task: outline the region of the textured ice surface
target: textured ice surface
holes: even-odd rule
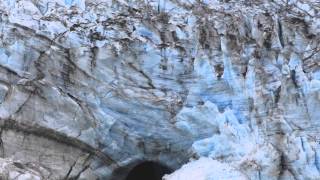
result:
[[[274,1],[260,0],[202,0],[47,0],[0,0],[0,120],[1,132],[0,155],[4,160],[0,164],[18,162],[27,167],[23,173],[38,176],[43,179],[122,179],[134,166],[143,161],[155,161],[175,170],[192,158],[193,162],[165,178],[170,179],[204,178],[233,179],[240,177],[246,179],[299,179],[319,179],[320,160],[319,149],[320,90],[319,35],[320,31],[319,2],[315,0]],[[17,171],[9,165],[9,169],[2,165],[3,178],[12,177],[6,172]],[[194,174],[194,168],[202,169]]]

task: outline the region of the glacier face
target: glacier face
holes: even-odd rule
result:
[[[4,0],[0,2],[0,81],[1,157],[0,164],[4,164],[0,174],[5,178],[29,176],[35,179],[122,179],[135,165],[145,161],[156,161],[175,170],[192,158],[192,162],[165,179],[187,179],[193,177],[206,179],[225,178],[240,176],[244,179],[318,179],[320,175],[319,137],[320,103],[320,6],[319,2],[297,0],[284,2],[280,0],[268,1],[205,0],[201,1],[165,0]],[[197,174],[187,174],[200,167],[204,171]],[[16,168],[25,170],[23,175],[15,174]]]

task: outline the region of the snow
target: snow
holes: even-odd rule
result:
[[[234,168],[228,164],[219,162],[219,161],[208,158],[203,157],[198,160],[190,162],[190,163],[185,165],[181,168],[172,174],[170,175],[166,175],[162,178],[165,180],[248,180],[248,178],[239,171]]]

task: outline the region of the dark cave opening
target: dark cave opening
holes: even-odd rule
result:
[[[145,162],[141,163],[136,166],[131,170],[126,178],[126,180],[162,180],[162,177],[166,174],[168,174],[172,172],[173,171],[169,168],[159,163],[149,161],[151,162]]]

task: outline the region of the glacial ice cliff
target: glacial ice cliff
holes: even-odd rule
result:
[[[236,179],[261,180],[320,179],[320,2],[316,0],[22,0],[0,0],[0,179],[75,179],[92,180],[99,179],[122,180],[140,162],[153,161],[177,171],[163,178],[167,180],[218,180]]]

